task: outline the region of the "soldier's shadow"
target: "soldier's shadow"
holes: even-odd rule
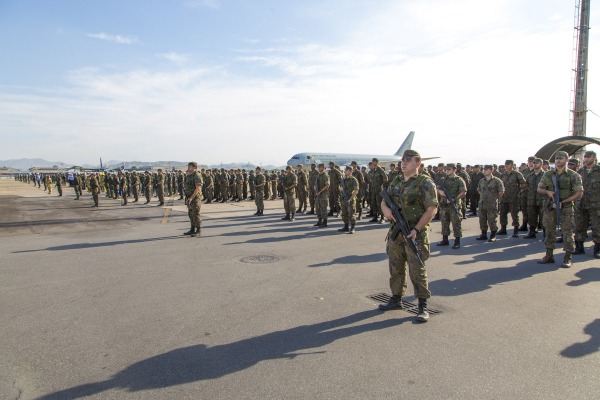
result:
[[[303,350],[316,349],[341,339],[367,332],[389,328],[413,320],[412,316],[398,319],[387,319],[359,325],[352,325],[367,319],[382,315],[378,310],[368,310],[330,321],[296,327],[230,343],[211,347],[201,344],[180,348],[142,360],[122,370],[107,380],[81,385],[46,395],[38,399],[57,400],[74,399],[89,396],[115,388],[126,389],[131,392],[174,386],[202,380],[214,379],[247,369],[262,361],[281,359],[292,359],[299,356],[323,353],[325,351],[317,351],[302,353]]]
[[[588,283],[600,281],[600,268],[588,268],[579,271],[574,275],[579,279],[568,282],[567,285],[572,286],[580,286]]]
[[[45,248],[41,249],[23,250],[12,252],[15,253],[25,253],[45,251],[61,251],[81,249],[95,248],[102,247],[110,247],[118,245],[131,244],[150,242],[168,240],[179,239],[182,237],[178,235],[179,236],[173,236],[159,237],[142,239],[126,240],[105,242],[89,243],[91,242],[83,243],[76,243],[67,245],[55,246]]]
[[[600,319],[596,319],[596,320],[587,325],[584,329],[584,333],[590,336],[589,340],[585,342],[575,343],[570,346],[566,348],[560,353],[563,357],[570,358],[579,358],[600,351]]]
[[[369,263],[375,263],[383,261],[388,259],[387,253],[383,252],[384,253],[377,253],[366,255],[353,255],[340,257],[332,260],[333,261],[308,265],[308,267],[319,267],[328,266],[336,264],[342,264],[351,265]]]

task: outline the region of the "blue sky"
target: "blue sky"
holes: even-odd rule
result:
[[[39,157],[55,161],[92,164],[98,160],[193,160],[208,164],[242,161],[281,165],[295,152],[310,151],[392,154],[410,130],[418,132],[413,145],[426,156],[442,156],[442,161],[501,162],[507,158],[523,160],[549,140],[568,134],[575,1],[459,0],[335,1],[268,1],[174,0],[170,1],[0,0],[0,49],[4,55],[0,68],[0,159]],[[593,28],[600,25],[592,3],[588,107],[600,114],[600,97],[594,91],[600,57],[600,39]],[[600,118],[588,114],[588,136],[597,136]]]

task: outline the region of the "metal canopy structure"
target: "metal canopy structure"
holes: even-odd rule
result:
[[[535,156],[546,160],[554,161],[554,156],[556,152],[560,150],[565,151],[570,155],[572,155],[585,146],[591,144],[595,144],[600,146],[600,138],[589,137],[585,136],[565,136],[551,141],[536,152]]]

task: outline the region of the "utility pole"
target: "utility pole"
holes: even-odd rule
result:
[[[572,120],[571,131],[573,136],[586,136],[587,96],[588,49],[589,42],[590,0],[576,0],[575,11],[574,46],[573,91],[573,95],[571,104]],[[582,149],[575,154],[580,159],[584,149]]]

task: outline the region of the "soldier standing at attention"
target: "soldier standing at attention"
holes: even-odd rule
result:
[[[255,191],[254,195],[255,204],[257,208],[257,212],[253,215],[260,216],[264,215],[264,187],[266,183],[266,177],[262,174],[261,167],[256,167],[256,174],[254,178],[254,187]]]
[[[344,171],[344,175],[339,190],[342,197],[341,208],[342,206],[342,217],[344,224],[343,228],[338,229],[339,232],[347,232],[350,234],[354,234],[356,221],[355,217],[357,196],[359,192],[359,182],[353,175],[353,169],[351,166],[347,166]]]
[[[576,216],[576,223],[575,254],[585,254],[584,243],[587,238],[587,233],[588,225],[591,225],[592,234],[594,245],[593,254],[595,258],[600,259],[600,167],[597,163],[597,157],[595,151],[587,151],[584,153],[583,166],[579,171],[583,184],[583,196],[579,204]]]
[[[214,190],[214,181],[212,173],[210,169],[208,169],[205,173],[203,178],[204,182],[204,191],[206,195],[206,199],[205,204],[209,204],[212,203]]]
[[[555,248],[556,239],[557,217],[556,213],[560,211],[560,224],[562,229],[563,243],[563,249],[565,252],[562,268],[570,268],[572,264],[572,254],[574,251],[574,237],[573,233],[574,213],[574,207],[573,202],[581,198],[583,193],[582,179],[580,175],[566,167],[568,155],[565,151],[557,151],[555,155],[555,169],[549,171],[544,174],[538,186],[537,191],[539,194],[548,196],[552,208],[546,207],[544,217],[546,232],[545,246],[546,248],[546,255],[537,263],[541,264],[554,263],[553,251]],[[558,182],[559,199],[556,199],[559,203],[558,211],[555,206],[555,190],[554,180]]]
[[[499,199],[504,195],[504,186],[500,178],[493,176],[493,165],[484,165],[483,178],[479,180],[477,189],[479,205],[479,222],[482,234],[475,240],[488,240],[488,242],[496,242],[498,209]],[[491,233],[489,241],[487,237],[487,231],[489,225]]]
[[[177,174],[177,184],[178,192],[180,196],[179,200],[183,199],[184,197],[184,183],[185,177],[183,171],[179,170]]]
[[[373,206],[372,214],[373,212],[373,217],[369,222],[376,222],[383,223],[384,216],[383,216],[381,207],[382,199],[380,194],[383,188],[383,186],[388,184],[388,180],[387,176],[384,171],[378,164],[378,159],[373,157],[372,161],[372,165],[370,185],[371,187],[371,195],[372,199],[371,203]],[[380,218],[378,222],[378,217]]]
[[[365,185],[365,181],[363,173],[358,169],[357,161],[351,161],[352,171],[352,176],[357,180],[358,184],[358,192],[356,198],[356,210],[358,214],[355,220],[360,220],[362,217],[362,210],[363,210],[362,206],[364,195],[365,190],[364,185]]]
[[[521,190],[519,195],[520,207],[522,213],[523,219],[522,224],[519,228],[519,231],[527,232],[527,226],[529,219],[528,215],[529,207],[528,202],[529,190],[526,186],[525,188]],[[534,156],[529,156],[527,163],[520,171],[527,182],[528,175],[534,170]]]
[[[56,183],[57,190],[59,194],[58,193],[58,197],[62,197],[62,174],[58,174],[57,176]]]
[[[283,192],[284,208],[286,215],[281,219],[283,220],[295,221],[295,214],[296,210],[295,205],[295,196],[296,188],[298,183],[297,176],[292,172],[292,167],[288,165],[285,170],[285,172],[282,180],[283,188]]]
[[[125,206],[128,204],[127,197],[127,190],[128,192],[127,182],[124,174],[121,170],[121,172],[119,172],[119,189],[121,193],[123,201],[121,205]]]
[[[470,210],[473,216],[477,216],[477,209],[479,201],[479,194],[478,189],[479,181],[484,178],[484,174],[481,170],[481,165],[474,165],[471,179],[470,188],[469,192],[471,197],[470,200]]]
[[[462,201],[466,194],[466,184],[463,179],[456,174],[456,164],[450,163],[445,166],[446,177],[440,178],[439,182],[438,195],[440,196],[441,220],[443,240],[437,246],[445,246],[449,245],[448,239],[450,232],[450,224],[451,222],[455,239],[453,246],[454,250],[460,248],[460,239],[462,235],[461,223]],[[452,198],[456,206],[456,210],[451,204],[445,193],[443,188]]]
[[[188,163],[188,165],[184,184],[185,186],[185,192],[186,198],[185,202],[188,208],[188,213],[191,223],[191,227],[190,231],[184,233],[184,235],[189,235],[192,237],[200,236],[201,224],[201,196],[202,178],[200,174],[197,170],[197,163],[192,161]]]
[[[318,173],[316,166],[316,164],[311,164],[311,169],[308,176],[309,196],[310,211],[305,214],[315,214],[316,191],[315,186]]]
[[[537,188],[544,173],[541,169],[542,161],[540,158],[536,158],[532,161],[533,167],[526,178],[527,188],[527,213],[529,228],[529,234],[523,237],[526,239],[536,239],[536,229],[539,225],[543,215],[543,209],[546,197],[537,192]]]
[[[249,199],[252,200],[256,199],[255,198],[254,196],[255,190],[255,184],[254,182],[255,178],[254,171],[250,170],[248,176],[249,195]]]
[[[138,175],[136,171],[133,171],[131,176],[132,194],[134,198],[134,203],[137,203],[139,200],[139,194],[140,180]]]
[[[329,177],[325,169],[324,163],[320,163],[318,166],[318,170],[319,172],[316,178],[315,188],[316,194],[316,213],[318,218],[318,222],[314,226],[321,228],[323,227],[327,227],[327,219],[328,197],[328,190],[330,186],[330,182]]]
[[[303,164],[298,164],[297,168],[298,190],[298,195],[299,205],[297,213],[302,213],[306,211],[307,207],[307,199],[308,179],[307,175],[303,169]]]
[[[398,205],[411,233],[406,237],[401,233],[393,240],[388,236],[386,251],[389,257],[390,285],[392,296],[388,303],[379,305],[380,310],[385,311],[404,308],[400,299],[405,295],[406,287],[406,265],[408,264],[409,275],[414,288],[414,293],[418,301],[418,314],[416,318],[417,322],[427,322],[429,317],[426,307],[431,294],[428,288],[428,282],[425,262],[430,256],[428,232],[429,225],[437,210],[438,201],[435,184],[427,175],[417,173],[422,159],[416,150],[406,150],[403,155],[401,165],[402,175],[397,177],[390,184],[388,190],[392,201]],[[381,207],[384,216],[390,220],[390,232],[396,220],[390,208],[382,200]],[[407,240],[415,240],[419,251],[419,255],[414,254],[413,250],[409,247]]]
[[[162,169],[158,169],[157,179],[156,183],[157,187],[157,196],[159,200],[159,204],[156,206],[164,206],[164,181],[165,177],[163,173]]]
[[[244,179],[242,173],[240,169],[235,170],[235,202],[241,202],[243,199],[243,189]]]
[[[526,182],[521,172],[515,170],[515,165],[513,160],[505,160],[505,171],[501,176],[505,189],[505,193],[501,200],[500,219],[501,229],[498,233],[498,235],[506,235],[507,233],[506,229],[508,221],[508,213],[511,212],[512,225],[514,229],[512,237],[519,237],[519,197],[520,190],[526,187]]]
[[[144,182],[144,192],[146,200],[147,201],[143,204],[147,204],[151,202],[153,183],[152,176],[149,171],[145,171],[144,176],[145,177]]]
[[[464,198],[461,202],[462,206],[461,209],[462,215],[462,219],[466,219],[466,215],[467,199],[469,199],[469,194],[470,183],[471,179],[468,173],[462,168],[462,164],[461,163],[457,163],[456,165],[457,169],[456,170],[456,174],[464,180],[466,187],[466,193]]]
[[[277,171],[272,169],[270,177],[271,189],[271,200],[275,200],[277,197],[278,192],[277,190],[278,180]]]
[[[90,187],[94,204],[92,207],[99,207],[99,186],[98,179],[95,173],[92,173],[90,177]]]
[[[340,199],[338,190],[329,190],[329,204],[330,210],[327,216],[332,216],[336,213],[338,217],[341,210]],[[329,162],[329,176],[330,184],[332,188],[338,188],[341,182],[342,177],[342,173],[337,169],[334,162]]]
[[[79,200],[79,199],[82,194],[81,184],[81,180],[79,174],[77,173],[75,173],[73,182],[74,184],[74,190],[76,195],[76,199],[74,200]]]

